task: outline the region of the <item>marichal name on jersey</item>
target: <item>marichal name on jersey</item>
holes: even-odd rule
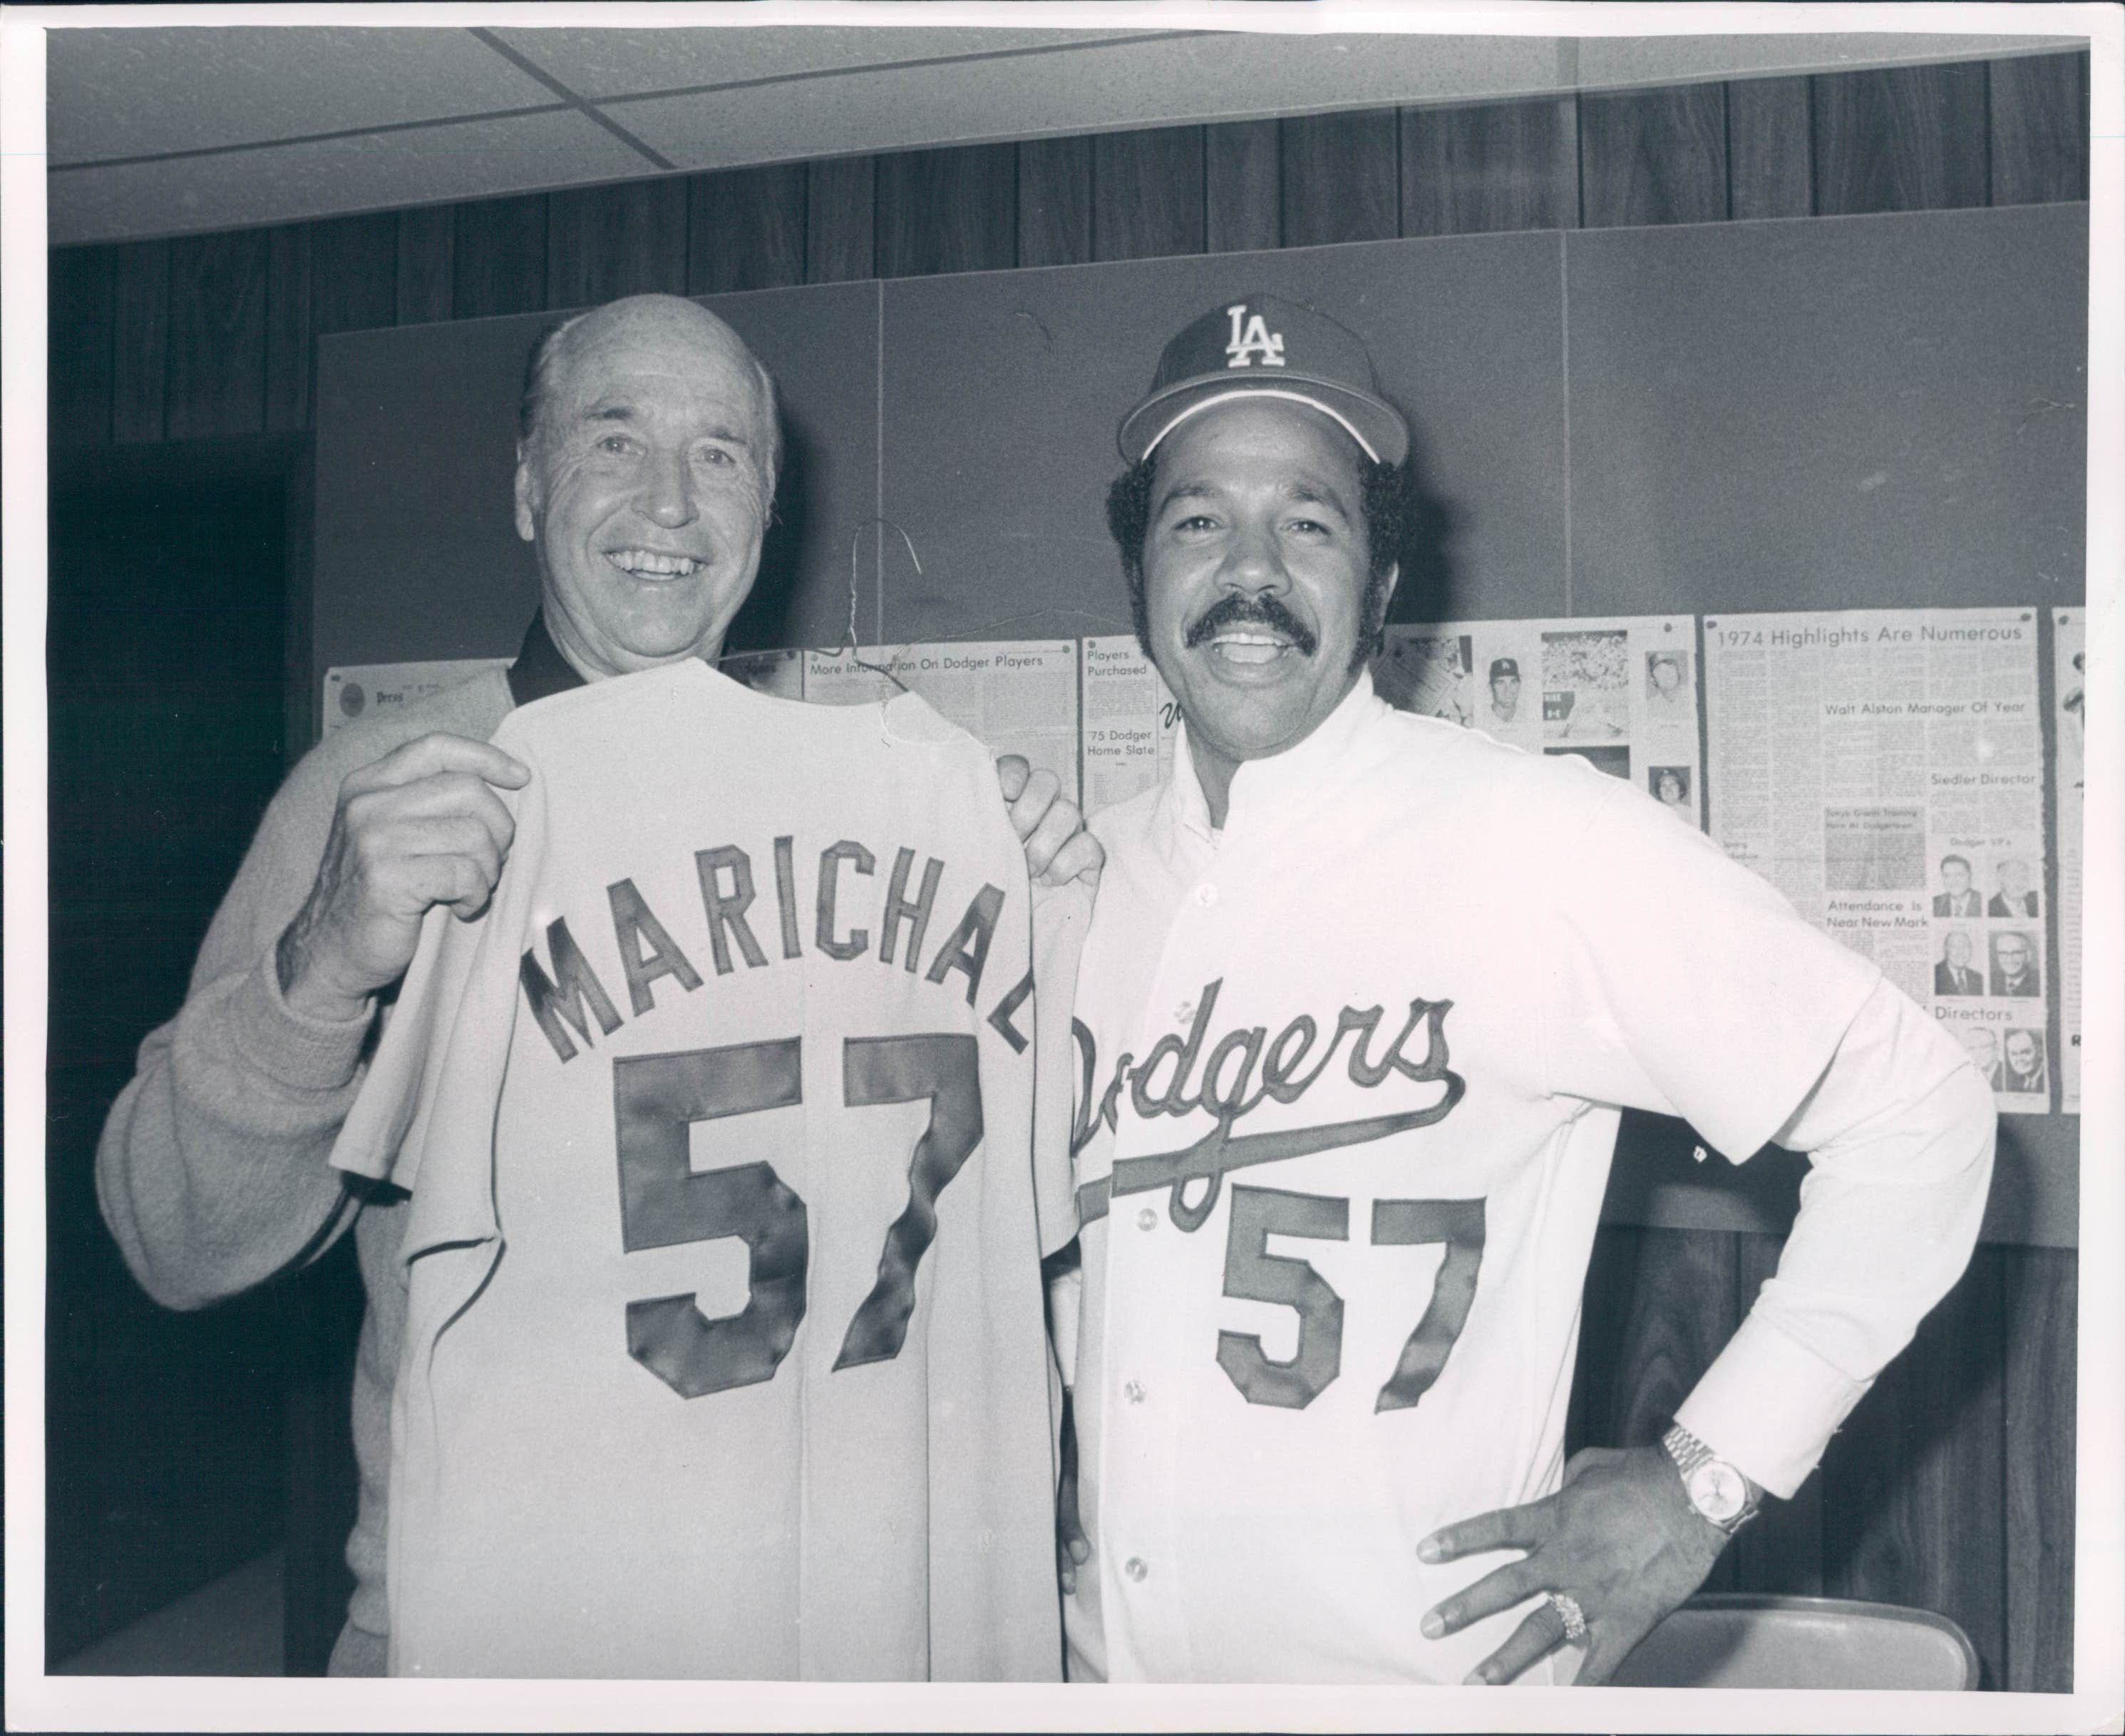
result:
[[[584,953],[563,914],[546,925],[551,974],[531,948],[523,953],[519,977],[529,1009],[562,1063],[587,1043],[591,1017],[608,1036],[624,1021],[606,986]],[[615,948],[634,1015],[653,1010],[653,983],[668,975],[690,993],[704,981],[690,957],[645,900],[629,876],[606,886]],[[731,975],[739,957],[751,970],[771,964],[747,918],[758,894],[751,854],[733,843],[694,852],[709,949],[717,975]],[[907,974],[916,973],[946,869],[941,858],[928,857],[913,897],[907,893],[917,851],[899,847],[877,916],[876,963],[890,968],[899,954]],[[840,900],[860,877],[875,879],[876,855],[860,842],[841,838],[818,851],[811,942],[818,953],[850,963],[872,951],[872,930],[842,923]],[[974,1005],[1006,894],[984,882],[930,959],[924,979],[941,985],[954,971],[964,974],[966,1004]],[[804,956],[794,835],[771,841],[781,960]],[[1020,1053],[1028,1040],[1011,1021],[1034,989],[1029,972],[991,1010],[987,1021]]]

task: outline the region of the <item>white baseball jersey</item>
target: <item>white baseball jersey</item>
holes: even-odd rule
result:
[[[1168,784],[1099,817],[1109,857],[1079,977],[1077,1150],[1085,1275],[1075,1381],[1082,1512],[1095,1552],[1064,1611],[1073,1679],[1458,1682],[1505,1639],[1525,1606],[1435,1642],[1419,1632],[1423,1614],[1514,1554],[1426,1567],[1416,1546],[1439,1525],[1544,1496],[1558,1485],[1582,1286],[1622,1105],[1684,1116],[1725,1153],[1752,1153],[1786,1120],[1827,1063],[1879,972],[1802,922],[1774,891],[1630,788],[1572,759],[1544,759],[1383,705],[1366,681],[1298,748],[1238,768],[1223,828],[1213,831],[1186,753]]]
[[[1061,1650],[1054,1576],[1050,1393],[1039,1259],[1073,1229],[1064,1146],[1038,1213],[1032,1127],[1036,1035],[1027,875],[984,748],[915,698],[836,710],[768,698],[691,662],[549,697],[510,715],[492,740],[532,769],[492,909],[473,925],[435,910],[334,1162],[410,1187],[408,1319],[394,1404],[387,1578],[393,1673],[791,1679],[1053,1679]]]

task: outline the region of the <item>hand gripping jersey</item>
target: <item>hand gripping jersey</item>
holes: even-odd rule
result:
[[[1037,1031],[1027,875],[984,749],[915,699],[835,710],[766,698],[692,662],[553,696],[511,714],[492,738],[533,771],[492,908],[474,924],[434,910],[334,1162],[409,1188],[408,1319],[395,1397],[387,1575],[393,1673],[790,1679],[1039,1679],[1058,1672],[1049,1379],[1038,1262],[1074,1229],[1065,1162],[1039,1198],[1032,1137]],[[1043,918],[1064,958],[1082,895]],[[1067,1020],[1067,972],[1048,998]]]
[[[1085,1288],[1075,1378],[1082,1511],[1095,1551],[1065,1611],[1073,1679],[1459,1682],[1527,1614],[1526,1605],[1436,1642],[1420,1633],[1425,1611],[1519,1552],[1425,1566],[1416,1546],[1438,1526],[1547,1495],[1557,1485],[1583,1281],[1622,1104],[1684,1115],[1724,1152],[1750,1154],[1782,1125],[1821,1072],[1879,972],[1800,922],[1776,892],[1619,781],[1384,707],[1365,683],[1296,748],[1240,767],[1223,830],[1213,831],[1185,752],[1167,785],[1099,816],[1109,858],[1078,978],[1078,1154]]]

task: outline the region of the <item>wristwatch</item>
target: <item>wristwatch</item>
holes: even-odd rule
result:
[[[1760,1491],[1736,1466],[1716,1456],[1712,1449],[1680,1425],[1675,1423],[1663,1437],[1661,1444],[1675,1465],[1691,1506],[1703,1519],[1730,1536],[1757,1515],[1760,1502]]]

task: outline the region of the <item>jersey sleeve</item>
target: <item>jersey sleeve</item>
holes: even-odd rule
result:
[[[1777,1269],[1736,1333],[1677,1413],[1677,1419],[1775,1495],[1791,1496],[1818,1460],[1833,1432],[1964,1269],[1981,1225],[1992,1169],[1997,1119],[1987,1087],[1962,1050],[1922,1009],[1885,982],[1878,984],[1849,1028],[1829,1068],[1778,1136],[1779,1144],[1809,1153],[1812,1168]]]
[[[1041,1255],[1044,1258],[1068,1244],[1079,1230],[1070,1146],[1074,1107],[1072,1013],[1079,957],[1091,920],[1093,895],[1081,881],[1074,880],[1059,889],[1034,885],[1032,895],[1033,968],[1035,987],[1033,1152],[1035,1207]]]
[[[332,1149],[332,1163],[344,1172],[392,1183],[413,1195],[403,1252],[407,1257],[445,1242],[485,1240],[495,1229],[491,1182],[494,1109],[506,1074],[517,1003],[518,964],[546,847],[545,787],[536,759],[504,724],[493,739],[532,768],[532,781],[520,792],[502,792],[515,816],[515,837],[488,910],[469,923],[441,905],[426,913],[420,941],[362,1088]]]
[[[417,951],[389,1013],[370,1066],[332,1149],[330,1163],[342,1172],[412,1191],[418,1176],[419,1142],[408,1140],[425,1097],[431,1095],[442,1057],[436,1032],[450,1031],[462,998],[471,949],[446,946],[452,914],[445,907],[436,906],[425,917]]]
[[[1635,790],[1612,782],[1573,796],[1587,805],[1584,822],[1557,865],[1564,883],[1552,902],[1548,979],[1536,998],[1547,1083],[1552,1092],[1681,1116],[1732,1160],[1746,1160],[1788,1120],[1830,1062],[1841,1037],[1881,977],[1878,968],[1807,924],[1775,889]]]

